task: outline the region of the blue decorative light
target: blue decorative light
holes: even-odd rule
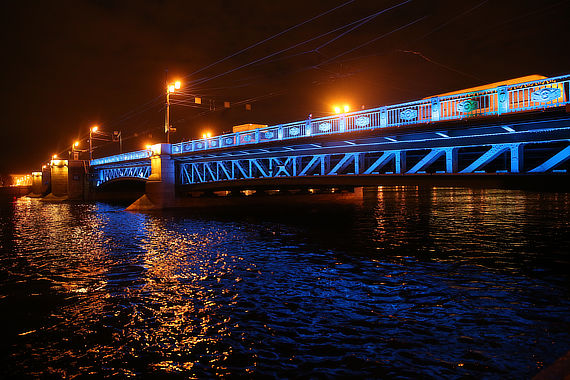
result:
[[[196,145],[196,146],[198,149],[202,149],[204,146],[205,145],[201,142],[198,142]]]
[[[408,121],[416,119],[418,115],[418,111],[416,109],[408,108],[406,109],[401,111],[399,117],[400,115],[400,119]]]
[[[291,127],[289,134],[293,136],[296,136],[300,134],[300,129],[297,127],[293,127],[292,129]]]
[[[253,139],[251,135],[249,134],[243,136],[243,140],[246,142],[251,142]]]
[[[267,139],[272,139],[274,136],[274,132],[270,131],[268,131],[264,133],[264,138]]]
[[[91,160],[90,165],[94,166],[112,163],[124,161],[136,160],[145,159],[151,156],[151,150],[144,150],[138,151],[130,152],[112,156],[105,157],[97,159]]]
[[[362,127],[368,126],[370,123],[370,118],[363,116],[359,116],[361,117],[356,118],[355,123],[357,126]]]
[[[325,132],[330,131],[332,127],[331,123],[327,122],[319,124],[319,128],[318,126],[319,131]]]
[[[228,137],[224,139],[225,146],[226,145],[232,145],[234,141],[233,138],[230,138]]]
[[[545,88],[535,91],[531,94],[531,100],[534,102],[547,102],[552,101],[558,99],[561,95],[561,89],[557,88],[553,88],[549,87],[550,88]]]
[[[477,109],[478,107],[478,103],[476,100],[472,99],[466,99],[462,101],[457,103],[456,108],[457,112],[468,113],[473,111]]]

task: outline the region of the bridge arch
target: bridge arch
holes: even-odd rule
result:
[[[151,167],[149,162],[149,164],[133,166],[124,166],[112,167],[96,168],[94,174],[96,188],[97,187],[110,182],[125,181],[133,181],[133,180],[146,182],[151,173]]]

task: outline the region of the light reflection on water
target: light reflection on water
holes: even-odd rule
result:
[[[570,195],[563,193],[546,194],[501,190],[445,188],[392,187],[365,194],[364,200],[352,205],[288,206],[257,209],[235,208],[202,212],[174,211],[157,214],[126,213],[120,207],[101,204],[51,204],[25,198],[1,207],[0,304],[2,342],[0,375],[73,377],[78,375],[117,376],[143,375],[193,377],[340,377],[345,376],[407,378],[419,375],[426,377],[526,378],[570,349],[570,293],[567,287],[570,238]]]

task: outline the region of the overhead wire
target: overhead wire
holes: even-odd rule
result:
[[[229,59],[234,57],[244,52],[260,45],[284,34],[290,31],[306,24],[317,19],[335,11],[349,4],[354,2],[356,0],[350,0],[338,6],[321,13],[311,18],[284,30],[267,38],[245,48],[237,52],[227,56],[219,60],[200,69],[195,71],[186,77],[194,75]]]
[[[397,50],[404,53],[412,54],[416,55],[425,60],[431,63],[462,75],[465,76],[475,79],[482,82],[485,82],[485,80],[481,78],[471,74],[462,71],[443,64],[433,60],[427,57],[422,53],[417,51],[407,50]]]
[[[416,41],[420,40],[426,37],[443,28],[452,23],[458,19],[466,15],[479,8],[483,5],[488,2],[488,0],[484,0],[479,3],[473,7],[472,7],[458,15],[447,20],[446,22],[439,25],[427,33],[416,39]]]
[[[217,78],[247,67],[251,65],[262,61],[298,47],[314,41],[348,27],[361,22],[369,18],[370,15],[360,19],[346,24],[342,26],[321,34],[317,36],[272,53],[260,58],[226,71],[222,73],[209,77],[199,79],[193,82],[199,85],[200,84]],[[397,5],[398,6],[408,3],[411,0],[407,0]],[[389,7],[390,10],[397,6],[392,6],[394,7]],[[380,10],[379,12],[384,12],[384,10]]]
[[[417,19],[411,22],[390,31],[368,41],[346,51],[342,53],[328,59],[322,62],[314,67],[318,67],[330,62],[340,57],[350,53],[372,43],[392,34],[399,31],[409,27],[417,23],[426,18],[426,16]]]
[[[358,28],[372,20],[380,15],[393,9],[399,7],[408,3],[413,0],[408,0],[388,8],[386,8],[367,17],[360,23],[350,28],[346,31],[335,37],[323,44],[314,49],[315,52],[317,52],[323,47],[328,45],[342,37]]]

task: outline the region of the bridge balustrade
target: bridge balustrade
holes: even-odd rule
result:
[[[150,150],[143,150],[130,152],[91,160],[90,165],[92,166],[96,166],[115,163],[119,162],[128,161],[138,160],[150,158],[152,151]]]

